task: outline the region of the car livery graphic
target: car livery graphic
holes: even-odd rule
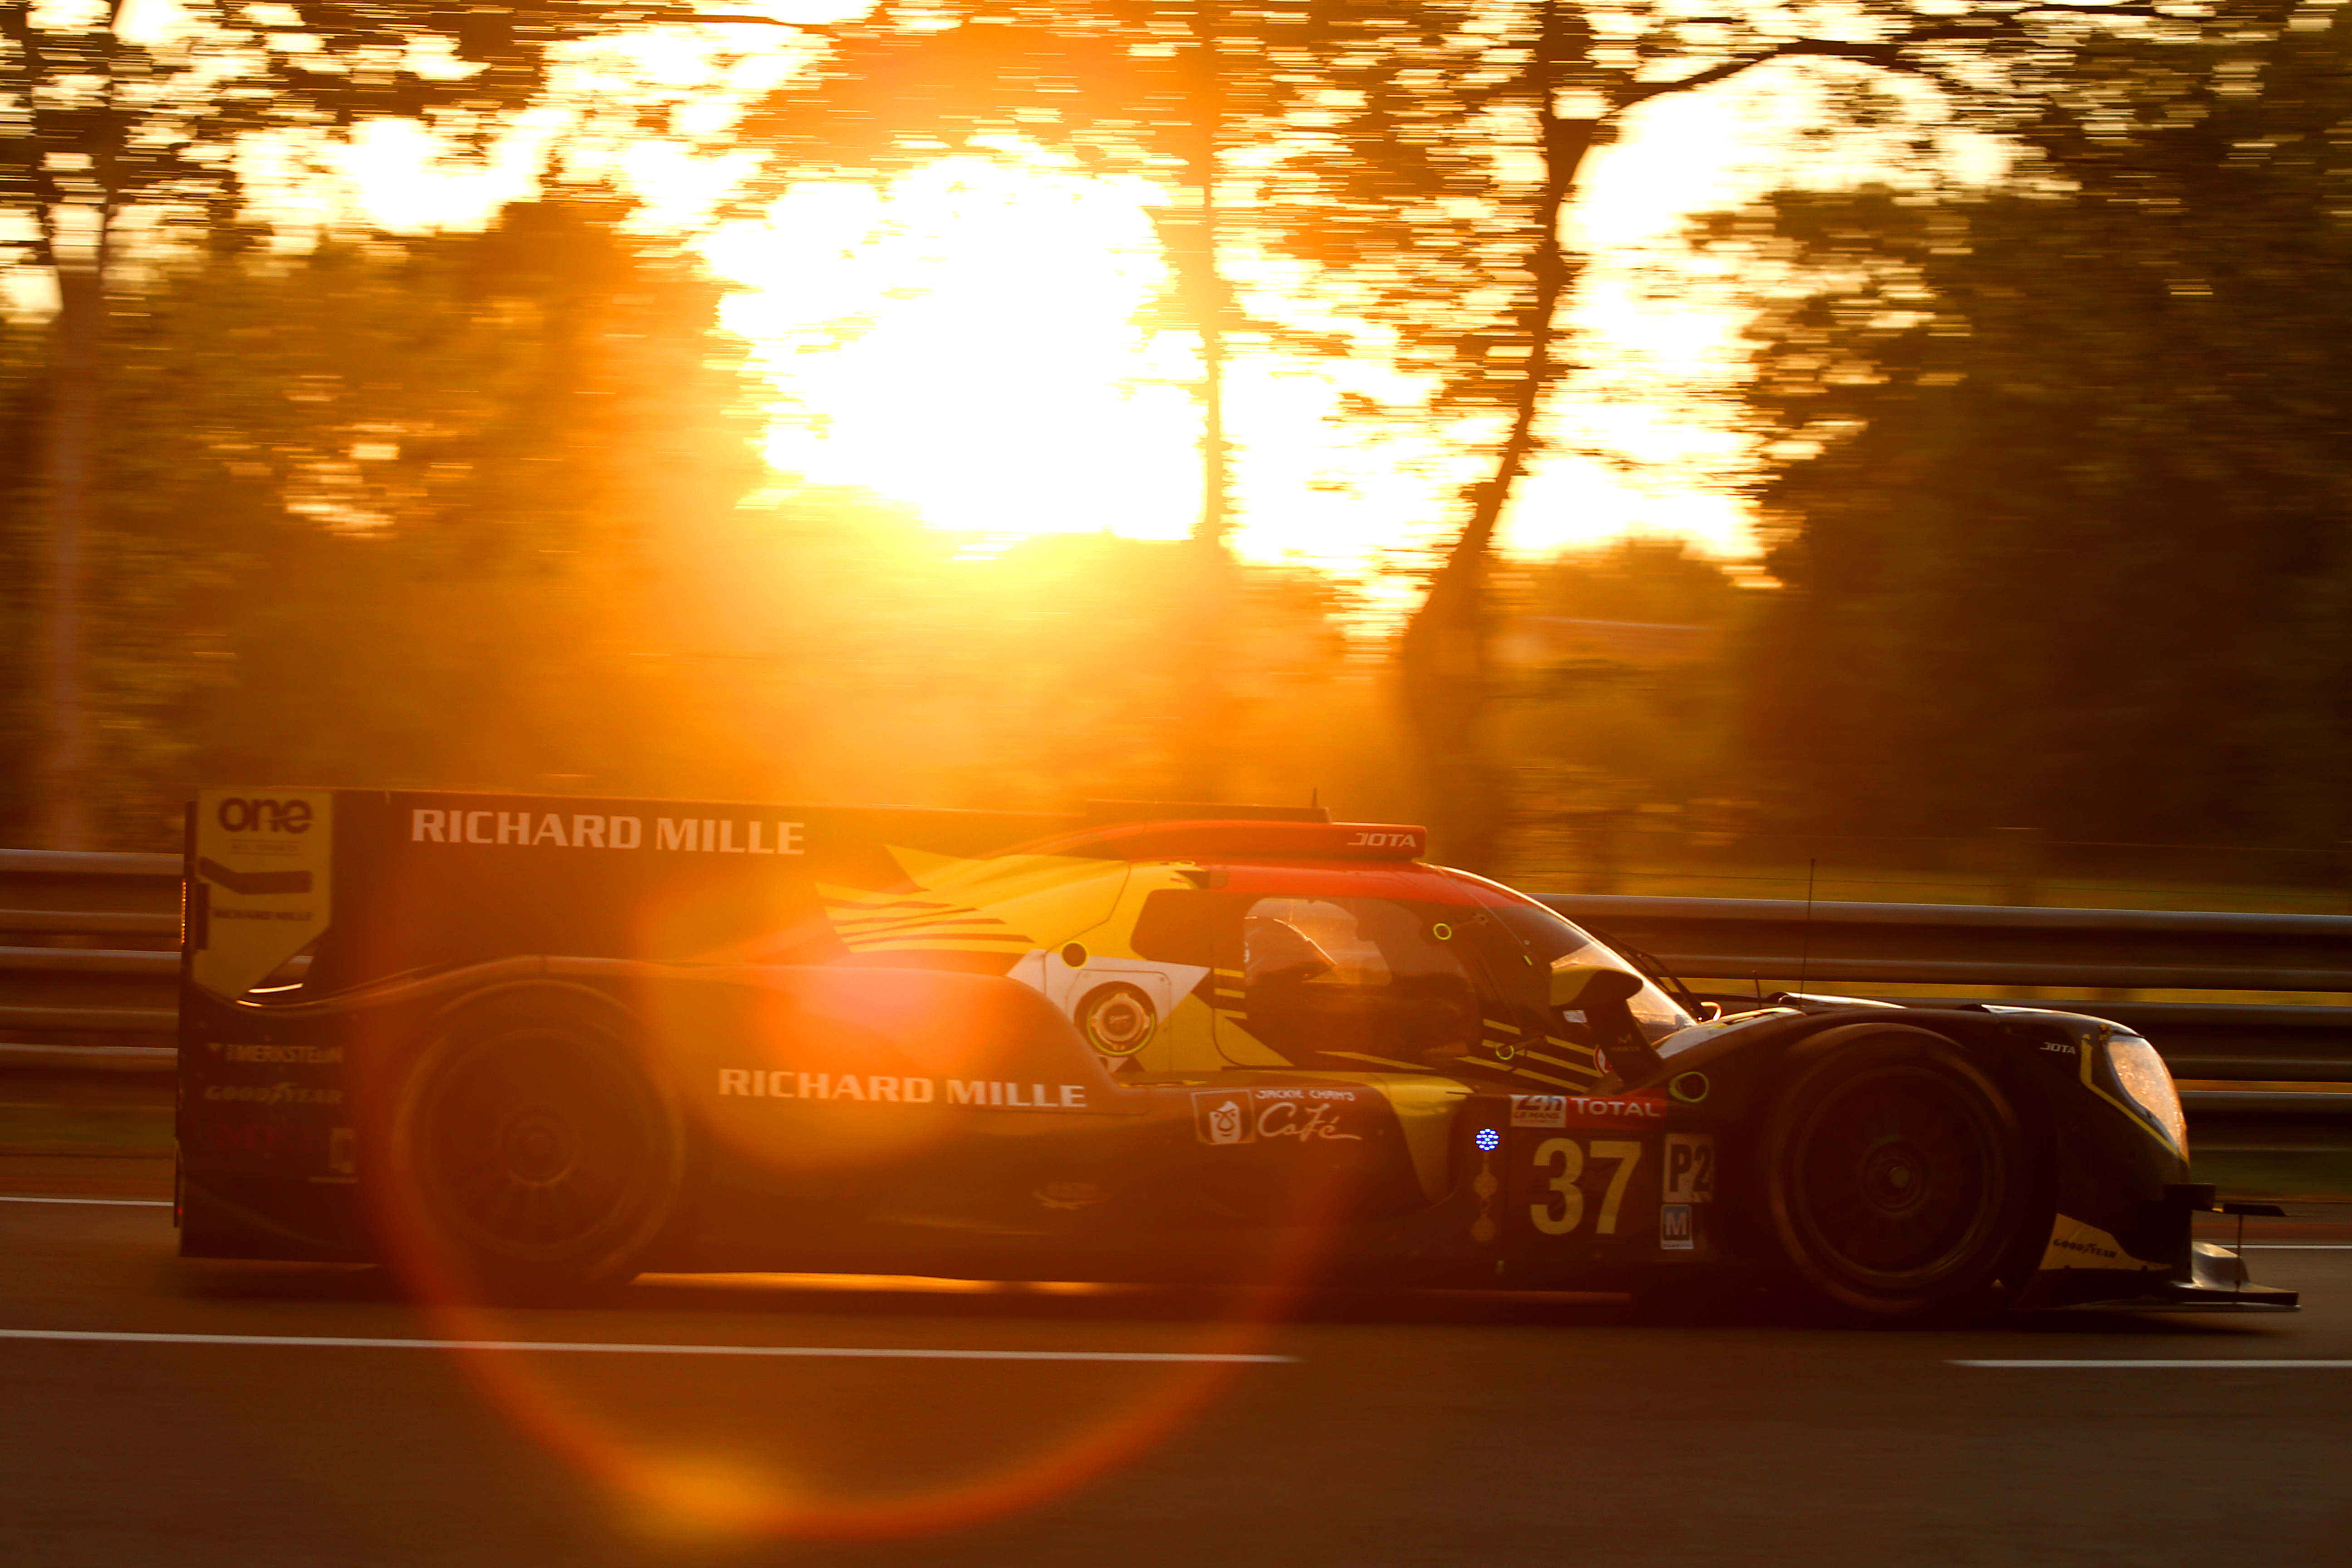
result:
[[[2048,1009],[1779,996],[1727,1016],[1526,896],[1423,861],[1421,828],[1330,822],[1322,810],[1103,804],[1076,816],[246,787],[205,792],[189,810],[179,1103],[181,1251],[189,1257],[388,1261],[425,1288],[481,1297],[553,1296],[646,1271],[795,1271],[1156,1281],[1298,1279],[1699,1295],[1765,1286],[1835,1313],[1899,1321],[1990,1305],[2284,1310],[2295,1297],[2250,1283],[2236,1256],[2189,1235],[2213,1190],[2189,1184],[2183,1121],[2168,1073],[2148,1043],[2105,1022]]]

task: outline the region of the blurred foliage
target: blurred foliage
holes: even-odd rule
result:
[[[0,757],[11,760],[0,772],[0,820],[17,831],[8,842],[24,843],[22,825],[30,820],[32,779],[23,762],[36,752],[35,676],[37,651],[33,630],[39,578],[32,509],[37,500],[38,421],[44,402],[47,334],[40,327],[0,313]]]
[[[488,234],[392,246],[331,245],[299,258],[220,252],[115,305],[91,600],[92,679],[109,837],[144,838],[195,779],[262,776],[334,783],[458,782],[633,762],[654,723],[632,739],[627,715],[654,700],[634,664],[622,607],[643,568],[645,539],[669,511],[727,505],[756,479],[734,371],[708,339],[718,291],[687,267],[616,234],[605,203],[557,199],[510,208]],[[35,523],[24,491],[13,495],[12,546],[29,555]],[[5,439],[23,442],[26,402]]]
[[[511,208],[486,234],[260,255],[224,221],[177,257],[149,251],[111,299],[91,646],[112,841],[165,844],[172,804],[200,778],[1060,807],[1086,796],[1176,794],[1213,736],[1228,798],[1329,799],[1356,816],[1452,816],[1447,854],[1477,864],[1505,819],[1494,777],[1509,758],[1542,811],[1624,812],[1770,792],[1780,821],[1892,834],[2027,825],[2074,836],[2352,837],[2337,781],[2352,763],[2352,552],[2346,547],[2346,37],[2335,11],[2229,3],[2196,22],[1868,7],[1876,40],[1808,37],[1789,16],[1706,21],[1657,7],[1106,1],[1051,8],[943,0],[842,26],[824,66],[747,121],[780,180],[919,164],[971,138],[1014,134],[1170,185],[1160,227],[1181,287],[1167,325],[1216,313],[1264,343],[1385,357],[1426,377],[1423,408],[1353,407],[1358,419],[1435,418],[1496,459],[1474,491],[1416,731],[1400,736],[1384,650],[1346,640],[1333,585],[1301,571],[1238,569],[1211,638],[1184,543],[1053,535],[1003,548],[929,530],[870,495],[761,488],[750,386],[707,276],[579,192]],[[1746,589],[1679,547],[1642,541],[1507,571],[1485,549],[1566,350],[1548,336],[1577,272],[1553,222],[1591,148],[1633,104],[1777,58],[1830,56],[1933,78],[1965,122],[2011,135],[2027,156],[2002,185],[1792,194],[1717,223],[1710,242],[1747,252],[1763,310],[1748,412],[1769,447],[1770,593]],[[268,113],[341,126],[367,112],[430,112],[462,137],[535,89],[543,44],[618,11],[298,6],[217,12],[224,28],[316,34],[324,54],[247,39],[280,98],[264,106],[195,94],[171,136],[100,127],[153,152],[152,181],[105,186],[223,218],[239,193],[206,147]],[[27,484],[51,348],[6,322],[0,353],[0,746],[27,757],[37,499]],[[1213,286],[1196,195],[1214,126],[1230,243],[1279,262],[1321,317],[1251,319]],[[478,81],[336,63],[405,17],[492,67]],[[1682,653],[1530,632],[1546,620],[1715,627]],[[20,149],[0,178],[19,205],[48,168],[53,205],[103,196],[69,160],[37,167]],[[21,841],[33,807],[18,767],[0,770],[0,840]],[[46,138],[65,149],[94,124],[59,88]]]
[[[1283,274],[1283,286],[1314,306],[1289,321],[1254,318],[1235,323],[1287,345],[1384,357],[1430,388],[1426,407],[1388,409],[1460,436],[1465,412],[1507,410],[1559,366],[1538,349],[1555,325],[1538,310],[1561,202],[1573,195],[1589,149],[1612,142],[1626,111],[1777,60],[1835,59],[1948,79],[1994,68],[2030,71],[2069,54],[2096,25],[2057,10],[1994,12],[1962,21],[1898,0],[1865,0],[1830,17],[1773,10],[1700,16],[1660,0],[1597,6],[1555,0],[1082,0],[1046,8],[1014,0],[888,0],[860,19],[825,29],[830,47],[811,74],[781,86],[742,121],[743,139],[779,153],[762,176],[773,185],[827,173],[857,177],[1013,139],[1058,151],[1098,171],[1142,174],[1162,184],[1169,206],[1156,220],[1180,271],[1199,234],[1198,190],[1214,145],[1221,242],[1231,250],[1305,264]]]
[[[40,754],[34,774],[37,840],[57,848],[94,843],[105,783],[96,726],[91,563],[100,558],[104,386],[115,364],[104,343],[125,271],[179,264],[232,238],[246,217],[247,155],[269,148],[299,163],[362,121],[397,116],[425,121],[450,150],[475,155],[547,86],[551,47],[646,16],[574,3],[458,6],[384,0],[279,0],[250,5],[187,0],[153,7],[108,0],[69,5],[0,0],[0,262],[9,285],[43,284],[55,300],[39,418],[41,546],[25,558],[39,574],[38,731],[24,737]]]
[[[531,102],[546,86],[549,47],[644,18],[649,10],[570,0],[459,6],[425,0],[273,0],[263,5],[182,0],[152,12],[115,0],[72,5],[0,0],[0,204],[33,219],[0,243],[43,247],[58,208],[112,214],[143,203],[160,204],[167,216],[216,228],[236,223],[244,192],[234,143],[257,132],[334,132],[377,116],[429,118],[439,132],[477,152],[499,127],[501,116]]]
[[[1826,9],[1765,7],[1704,15],[1651,0],[1600,7],[1565,0],[1411,0],[1375,6],[1343,0],[1099,0],[1045,9],[1009,0],[908,0],[840,30],[818,84],[781,90],[751,123],[754,136],[792,154],[790,167],[861,168],[925,158],[976,137],[1018,136],[1171,184],[1162,239],[1194,294],[1186,325],[1217,325],[1271,345],[1382,359],[1417,389],[1384,405],[1358,397],[1348,416],[1409,424],[1478,458],[1479,478],[1460,494],[1449,544],[1423,567],[1429,586],[1397,648],[1401,694],[1427,817],[1441,853],[1474,869],[1494,864],[1507,807],[1495,715],[1493,542],[1519,480],[1544,453],[1546,398],[1575,358],[1565,313],[1582,268],[1560,238],[1591,150],[1611,141],[1638,106],[1785,59],[1833,59],[1935,81],[1960,111],[2006,126],[2108,38],[2113,21],[2068,6],[1955,7],[1883,0]],[[1252,316],[1230,310],[1209,247],[1284,264],[1293,311],[1256,298]],[[1213,173],[1220,212],[1213,239],[1195,189]]]
[[[1171,324],[1235,333],[1235,342],[1387,361],[1417,390],[1385,406],[1352,399],[1350,418],[1405,422],[1479,454],[1486,476],[1462,495],[1457,537],[1429,568],[1430,589],[1398,648],[1402,694],[1427,817],[1445,855],[1473,868],[1491,864],[1505,806],[1488,718],[1491,542],[1516,484],[1541,447],[1540,406],[1565,363],[1559,308],[1578,272],[1559,235],[1590,149],[1613,139],[1619,116],[1637,104],[1778,58],[1809,56],[1895,61],[1911,37],[1947,31],[1900,5],[1865,5],[1891,28],[1883,42],[1814,37],[1787,18],[1692,17],[1664,5],[1633,4],[1600,11],[1564,0],[1421,0],[1373,7],[1339,0],[1101,0],[1045,9],[998,0],[884,5],[864,22],[839,29],[817,81],[780,89],[746,125],[751,137],[788,154],[783,168],[860,171],[921,161],[974,140],[1015,136],[1165,184],[1170,202],[1159,222],[1181,294]],[[1251,270],[1282,269],[1287,302],[1254,295],[1255,314],[1235,310],[1216,273],[1246,254]]]
[[[1600,547],[1567,552],[1503,579],[1508,604],[1524,615],[1610,621],[1710,626],[1724,626],[1740,610],[1743,595],[1736,580],[1719,563],[1692,552],[1686,541],[1633,535]]]
[[[1762,211],[1718,220],[1715,241],[1796,266],[1801,282],[1763,315],[1749,408],[1774,457],[1761,489],[1773,574],[1782,584],[1745,658],[1749,737],[1793,817],[1859,831],[1960,832],[2021,825],[2075,838],[2335,842],[2352,834],[2352,26],[2334,9],[2272,12],[2273,26],[2110,37],[2016,127],[2027,157],[2000,188],[1781,195]]]
[[[1098,534],[1044,534],[992,552],[856,495],[814,490],[770,498],[691,542],[665,587],[667,657],[702,683],[747,734],[736,750],[742,788],[774,798],[901,801],[957,806],[1064,809],[1085,798],[1167,798],[1184,777],[1193,744],[1189,595],[1181,585],[1192,545]],[[1234,797],[1303,801],[1316,786],[1356,810],[1403,811],[1375,679],[1339,630],[1334,588],[1318,574],[1243,566],[1228,626],[1234,681],[1218,721],[1236,759]]]
[[[1591,851],[1592,815],[1644,812],[1680,819],[1693,802],[1707,807],[1739,793],[1738,761],[1732,745],[1735,684],[1723,655],[1735,628],[1746,626],[1764,595],[1741,588],[1727,570],[1673,540],[1633,538],[1565,553],[1527,569],[1497,574],[1505,631],[1497,645],[1507,696],[1494,716],[1497,754],[1510,759],[1512,817],[1504,852],[1509,868],[1553,874]]]
[[[297,258],[224,250],[116,301],[91,617],[106,843],[168,847],[177,803],[198,782],[240,781],[1061,807],[1090,796],[1164,796],[1187,745],[1185,597],[1169,587],[1186,546],[1100,536],[1045,536],[989,554],[856,492],[760,492],[757,403],[733,340],[714,331],[719,289],[675,251],[616,227],[625,209],[577,193],[510,207],[482,235],[331,245]],[[1240,573],[1231,647],[1242,679],[1222,717],[1242,757],[1234,787],[1249,797],[1302,799],[1318,784],[1363,808],[1402,813],[1373,681],[1339,632],[1335,587],[1313,573],[1255,568]],[[0,723],[7,725],[0,842],[26,841],[27,573],[37,525],[26,486],[5,498]],[[15,329],[0,334],[0,451],[20,451],[38,416],[41,336]]]

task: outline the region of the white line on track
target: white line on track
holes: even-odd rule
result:
[[[1948,1364],[1981,1369],[2025,1370],[2135,1369],[2163,1370],[2352,1370],[2352,1359],[2296,1359],[2238,1358],[2156,1360],[2145,1359],[1956,1360]]]
[[[950,1361],[1263,1364],[1289,1363],[1297,1358],[1284,1355],[1223,1352],[943,1349],[936,1348],[726,1345],[622,1342],[539,1342],[250,1335],[49,1330],[0,1329],[0,1340],[309,1348],[433,1350],[790,1358]]]
[[[115,1206],[172,1206],[171,1200],[150,1200],[58,1196],[29,1196],[0,1194],[0,1203],[52,1204]]]

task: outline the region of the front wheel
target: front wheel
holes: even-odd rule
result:
[[[1923,1029],[1867,1026],[1855,1034],[1842,1030],[1802,1046],[1768,1126],[1764,1163],[1769,1224],[1786,1284],[1809,1303],[1841,1316],[1880,1321],[1920,1321],[1958,1315],[1990,1303],[2020,1243],[2030,1184],[2025,1146],[2017,1115],[2000,1088],[1954,1043]]]
[[[378,1203],[396,1265],[410,1280],[441,1300],[555,1300],[626,1279],[675,1209],[684,1178],[682,1121],[676,1100],[645,1062],[625,1021],[595,1006],[562,999],[514,998],[460,1013],[421,1056],[398,1096],[388,1136],[389,1176]]]

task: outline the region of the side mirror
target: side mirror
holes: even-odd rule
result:
[[[1641,990],[1643,983],[1638,976],[1614,967],[1600,965],[1571,965],[1552,969],[1549,980],[1549,1003],[1553,1007],[1585,1008],[1626,1001]]]

